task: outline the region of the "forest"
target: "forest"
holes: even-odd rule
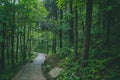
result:
[[[20,67],[28,63],[32,63],[34,59],[37,55],[36,53],[42,53],[46,54],[46,59],[44,64],[42,64],[43,68],[43,72],[48,80],[120,80],[120,0],[0,0],[0,80],[13,80],[13,78],[18,71],[22,69]],[[62,68],[58,76],[53,79],[49,76],[49,71],[56,67]],[[37,78],[32,80],[38,80]],[[25,79],[19,79],[19,80],[23,80]],[[26,79],[24,80],[30,80]],[[42,80],[44,79],[39,79]]]

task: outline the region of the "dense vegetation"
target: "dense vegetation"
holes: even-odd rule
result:
[[[27,61],[31,61],[31,51],[36,51],[46,53],[53,59],[55,59],[55,64],[51,63],[47,64],[47,67],[51,68],[57,66],[63,68],[61,73],[56,80],[120,80],[120,50],[120,26],[120,16],[119,12],[120,8],[120,0],[40,0],[0,0],[0,70],[1,74],[6,68],[10,66],[10,67],[14,68],[16,64],[21,63],[26,63]]]
[[[33,56],[31,51],[35,48],[34,44],[36,44],[37,37],[36,34],[38,34],[38,30],[36,29],[40,28],[38,26],[40,21],[44,20],[44,19],[47,14],[47,13],[46,9],[45,9],[40,1],[36,2],[36,0],[0,0],[0,80],[10,80],[8,76],[14,75],[14,69],[10,69],[13,68],[14,68],[18,65],[23,64],[29,61],[31,62]],[[5,75],[1,75],[4,74],[5,72]]]

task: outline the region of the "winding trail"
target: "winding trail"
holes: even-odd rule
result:
[[[45,54],[38,53],[38,54],[34,61],[32,62],[34,63],[28,63],[22,67],[22,68],[15,76],[12,80],[46,80],[46,79],[43,74],[41,68],[41,64],[44,62],[45,58]]]

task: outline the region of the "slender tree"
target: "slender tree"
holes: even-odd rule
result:
[[[74,30],[73,32],[74,28],[74,26],[73,28],[74,24],[73,13],[73,0],[70,0],[69,3],[69,7],[71,16],[69,25],[70,25],[69,38],[70,42],[73,43],[74,41]]]
[[[60,40],[60,47],[61,49],[63,45],[61,44],[63,44],[62,41],[63,33],[61,28],[60,30],[60,34],[59,32]],[[60,25],[62,28],[62,24],[63,20],[62,22],[63,18],[63,10],[61,8],[60,13]]]
[[[76,3],[74,10],[75,16],[74,20],[75,18],[74,23],[74,46],[75,58],[76,59],[78,60],[78,55],[79,57],[78,52],[78,7]]]

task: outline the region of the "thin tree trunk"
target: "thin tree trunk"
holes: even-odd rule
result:
[[[13,67],[15,62],[14,59],[14,47],[15,47],[14,43],[15,39],[14,41],[15,28],[15,7],[14,6],[12,7],[13,13],[12,18],[14,19],[11,20],[12,22],[11,30],[12,28],[11,32],[12,31],[11,44],[12,49],[11,50],[11,60]],[[15,4],[15,0],[14,0],[14,4]]]
[[[70,42],[73,43],[74,41],[74,30],[73,32],[74,28],[73,25],[74,25],[73,12],[73,0],[70,0],[70,15],[71,13],[70,25],[69,38]]]
[[[17,36],[16,34],[17,38],[16,49],[16,63],[18,60],[18,54],[19,42],[19,35],[17,30]]]
[[[47,55],[49,51],[49,43],[48,40],[49,42],[48,37],[48,33],[46,33],[47,35]]]
[[[110,12],[108,11],[107,10],[106,17],[106,27],[105,25],[106,29],[106,47],[108,51],[110,47],[110,28],[112,21],[111,23],[112,19],[111,16],[112,18],[112,16]],[[108,9],[110,5],[110,1],[108,0],[107,0],[107,5]]]
[[[55,40],[54,47],[54,51],[56,54],[56,49],[57,45],[56,47],[57,37],[55,33],[55,38],[54,42]]]
[[[63,13],[63,10],[60,10],[60,26],[62,26]],[[59,33],[60,41],[60,48],[62,48],[62,29],[60,29],[60,35]]]
[[[23,42],[23,47],[24,45],[23,53],[23,58],[25,63],[26,61],[26,25],[24,20],[24,29]]]
[[[55,34],[53,39],[52,42],[52,52],[55,53],[56,53],[56,34]]]
[[[7,60],[9,65],[10,63],[10,50],[9,52],[10,49],[9,44],[10,40],[8,36],[7,37]]]
[[[74,32],[74,49],[75,55],[75,59],[78,60],[78,55],[79,57],[78,52],[78,8],[76,4],[75,9],[75,19]]]

